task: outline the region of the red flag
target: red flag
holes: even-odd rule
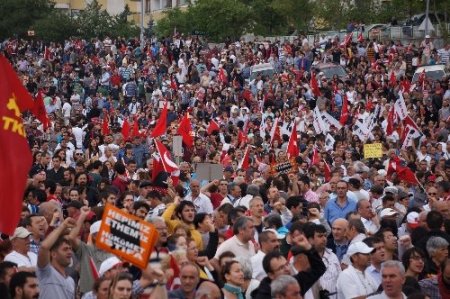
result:
[[[226,74],[225,75],[225,70],[222,68],[219,69],[218,78],[219,82],[221,82],[225,84],[227,84],[228,80]]]
[[[416,185],[420,183],[419,182],[413,171],[410,168],[402,166],[399,164],[398,163],[396,168],[397,176],[400,180]]]
[[[349,32],[351,33],[348,33],[345,37],[344,41],[341,44],[340,42],[340,46],[346,47],[352,42],[353,36],[353,32]]]
[[[171,76],[170,88],[174,90],[177,90],[178,88],[176,81],[174,77],[175,76]]]
[[[43,100],[43,96],[41,91],[39,91],[36,98],[34,102],[33,113],[37,118],[43,125],[44,131],[48,128],[49,122],[49,121],[45,107],[44,101]]]
[[[110,134],[109,121],[108,115],[105,113],[103,118],[102,129],[102,133],[104,136]]]
[[[27,178],[32,162],[32,158],[22,120],[22,112],[33,109],[34,102],[31,96],[23,86],[9,62],[4,56],[0,55],[0,120],[2,123],[0,131],[0,147],[1,151],[0,160],[0,224],[0,232],[10,235],[13,235],[20,219],[20,215],[22,208],[23,195],[25,190]]]
[[[154,129],[153,130],[150,136],[150,137],[155,138],[159,136],[166,134],[167,120],[168,107],[167,109],[168,102],[165,102],[164,105]]]
[[[276,118],[273,124],[270,133],[271,139],[270,144],[271,142],[271,146],[276,139],[280,145],[282,141],[281,134],[279,126],[279,118]]]
[[[180,269],[176,260],[173,256],[174,255],[170,255],[169,265],[170,267],[173,271],[173,276],[168,280],[167,285],[169,289],[171,288],[175,278],[179,278],[180,274]]]
[[[342,105],[340,120],[339,119],[340,124],[344,126],[347,123],[349,115],[348,99],[346,95],[344,95],[343,106]]]
[[[402,80],[401,85],[401,89],[403,93],[410,93],[411,91],[411,83],[408,79],[404,78],[406,79]]]
[[[140,136],[139,131],[139,125],[137,117],[137,115],[135,115],[134,119],[132,132],[131,137],[133,138],[139,136]]]
[[[130,132],[130,125],[126,117],[125,120],[123,122],[121,132],[123,136],[124,140],[128,140]]]
[[[188,113],[186,113],[180,123],[177,133],[182,136],[182,139],[186,146],[188,147],[192,147],[194,143],[193,137],[191,135],[191,124],[190,122]]]
[[[389,136],[393,134],[394,130],[394,126],[395,108],[393,104],[390,110],[388,115],[387,122],[386,135]]]
[[[392,87],[396,86],[397,82],[397,79],[395,74],[394,71],[391,71],[390,78],[389,77],[389,82]]]
[[[314,72],[312,72],[310,82],[310,84],[314,97],[317,97],[321,95],[321,94],[316,77]]]
[[[425,70],[425,69],[423,69],[422,73],[419,75],[418,80],[418,81],[422,88],[422,92],[425,88],[426,75]]]
[[[162,161],[160,157],[154,154],[153,159],[152,174],[151,178],[153,183],[159,174],[160,173],[164,171],[164,167]]]
[[[358,34],[357,40],[359,40],[357,41],[361,43],[364,42],[364,39],[362,31]]]
[[[241,169],[248,170],[250,166],[250,161],[249,157],[250,151],[250,146],[247,146],[242,159],[239,163],[238,165],[238,169]]]
[[[299,155],[298,140],[297,131],[295,121],[292,129],[291,136],[290,136],[287,148],[287,154],[288,158],[291,158],[296,157]]]
[[[89,262],[89,266],[94,279],[95,280],[97,280],[100,276],[98,272],[97,268],[92,257],[93,256],[90,256],[88,262]]]
[[[44,59],[46,60],[50,60],[51,56],[51,54],[50,49],[46,46],[45,45],[44,52]]]
[[[215,131],[219,131],[220,129],[220,128],[217,122],[212,119],[211,120],[207,129],[207,134],[210,135]]]
[[[242,145],[243,144],[247,143],[247,137],[243,132],[242,130],[239,130],[238,135],[238,146]]]
[[[319,164],[320,160],[319,154],[317,149],[315,146],[313,153],[313,155],[311,161],[311,165],[314,165]]]

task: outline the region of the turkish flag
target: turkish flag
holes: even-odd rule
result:
[[[407,79],[405,79],[401,81],[401,89],[403,93],[410,93],[411,91],[411,82]]]
[[[139,125],[138,120],[136,114],[134,118],[134,119],[132,132],[131,137],[135,137],[140,136],[139,131]]]
[[[243,144],[247,143],[247,137],[243,132],[242,130],[239,130],[238,135],[238,146],[242,145]]]
[[[281,134],[279,126],[279,118],[276,118],[273,124],[270,132],[271,140],[271,146],[276,139],[280,145],[282,141]]]
[[[109,121],[108,116],[105,112],[103,119],[102,128],[102,133],[104,136],[110,134]]]
[[[212,119],[209,124],[208,128],[207,129],[207,134],[210,135],[215,131],[219,131],[220,129],[220,128],[217,122]]]
[[[180,123],[177,133],[182,136],[182,139],[186,146],[188,147],[192,147],[194,143],[193,137],[191,135],[191,124],[189,118],[188,113],[186,113]]]
[[[397,164],[396,170],[397,176],[400,180],[405,181],[412,184],[416,185],[420,183],[419,182],[413,171],[410,168],[402,166],[399,164]]]
[[[167,108],[168,102],[165,102],[164,105],[154,129],[153,129],[151,135],[150,133],[150,137],[155,138],[159,136],[166,134],[167,120],[168,109]]]
[[[310,84],[314,97],[317,97],[321,95],[321,94],[317,80],[314,72],[312,72],[310,82]]]
[[[155,179],[158,177],[159,173],[163,172],[164,171],[164,167],[161,158],[155,154],[153,157],[152,175],[151,178],[152,178],[152,182],[155,182]]]
[[[394,125],[395,111],[395,107],[393,104],[390,110],[387,118],[387,122],[386,135],[389,136],[393,134],[394,130]]]
[[[176,163],[175,163],[171,160],[171,156],[169,151],[168,150],[160,141],[156,140],[155,141],[155,145],[160,157],[161,162],[165,171],[170,174],[174,186],[178,185],[178,183],[180,172],[179,168]]]
[[[296,157],[299,155],[298,140],[296,125],[295,123],[294,123],[291,134],[291,136],[290,136],[287,148],[287,154],[288,158],[291,158]]]
[[[343,106],[342,105],[340,120],[339,119],[340,124],[344,126],[347,122],[349,117],[349,113],[348,100],[346,95],[344,95]]]
[[[315,165],[319,164],[320,160],[318,151],[316,147],[315,146],[313,153],[313,155],[311,161],[311,165]]]
[[[238,165],[238,169],[241,169],[248,170],[250,166],[250,157],[249,159],[250,150],[249,152],[250,146],[247,146],[246,150],[245,151],[242,159],[239,163]]]
[[[0,174],[0,231],[5,234],[12,235],[19,222],[22,209],[23,197],[26,185],[29,170],[32,164],[32,158],[29,146],[27,141],[22,119],[22,112],[33,109],[35,104],[32,97],[23,86],[9,62],[4,56],[0,55],[0,121],[2,122],[0,132],[0,165],[1,169]]]
[[[326,182],[330,182],[329,181],[331,178],[331,169],[327,162],[324,159],[324,177]]]
[[[173,75],[171,78],[170,87],[171,89],[176,90],[178,89],[177,83]]]
[[[358,34],[357,40],[359,40],[357,41],[361,43],[364,42],[364,39],[362,31]]]
[[[392,87],[396,86],[397,83],[397,79],[395,74],[394,71],[391,71],[390,75],[389,82]]]
[[[130,125],[126,117],[124,121],[124,123],[123,121],[121,132],[125,141],[128,140],[130,133]]]
[[[39,91],[35,100],[32,112],[43,125],[44,132],[48,127],[49,123],[49,121],[45,107],[44,101],[43,100],[43,96],[41,91]]]

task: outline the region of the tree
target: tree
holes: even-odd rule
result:
[[[138,36],[140,31],[140,29],[133,21],[129,23],[128,18],[131,14],[130,10],[128,5],[126,4],[123,11],[119,14],[114,17],[111,23],[111,30],[109,35],[113,37],[117,37],[119,36],[128,38]]]
[[[163,13],[165,14],[164,18],[157,22],[156,26],[153,27],[157,36],[169,36],[173,34],[174,30],[184,33],[190,33],[193,31],[194,27],[193,23],[189,21],[191,20],[192,14],[190,7],[187,11],[183,11],[178,8],[172,9]]]
[[[57,41],[62,42],[66,39],[70,37],[70,35],[76,33],[78,30],[78,26],[76,22],[69,16],[65,13],[61,11],[55,9],[49,14],[44,18],[37,20],[33,26],[37,38],[43,40],[47,42],[53,41]]]
[[[43,18],[52,11],[54,5],[55,4],[48,0],[0,0],[0,38],[7,38],[15,35],[24,36],[36,21]]]
[[[84,38],[92,38],[96,37],[103,38],[109,35],[113,32],[112,28],[114,24],[113,18],[109,15],[107,11],[103,9],[97,0],[93,0],[90,4],[87,5],[86,9],[81,12],[77,20],[78,26],[78,35]]]

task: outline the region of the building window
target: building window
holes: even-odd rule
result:
[[[145,12],[147,13],[151,12],[151,0],[145,0]]]

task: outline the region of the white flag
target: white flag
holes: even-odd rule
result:
[[[396,112],[400,119],[401,120],[405,119],[406,118],[408,114],[405,102],[403,96],[403,95],[400,91],[399,96],[394,105],[395,112]]]
[[[337,120],[327,112],[323,112],[322,114],[322,118],[324,122],[328,125],[328,130],[331,125],[332,125],[338,129],[339,131],[342,127],[342,126],[338,120]]]
[[[325,147],[327,151],[333,150],[335,142],[335,139],[329,134],[327,134],[325,140]]]
[[[322,118],[322,115],[318,107],[319,106],[316,106],[313,112],[313,125],[317,134],[326,133],[328,130]]]

